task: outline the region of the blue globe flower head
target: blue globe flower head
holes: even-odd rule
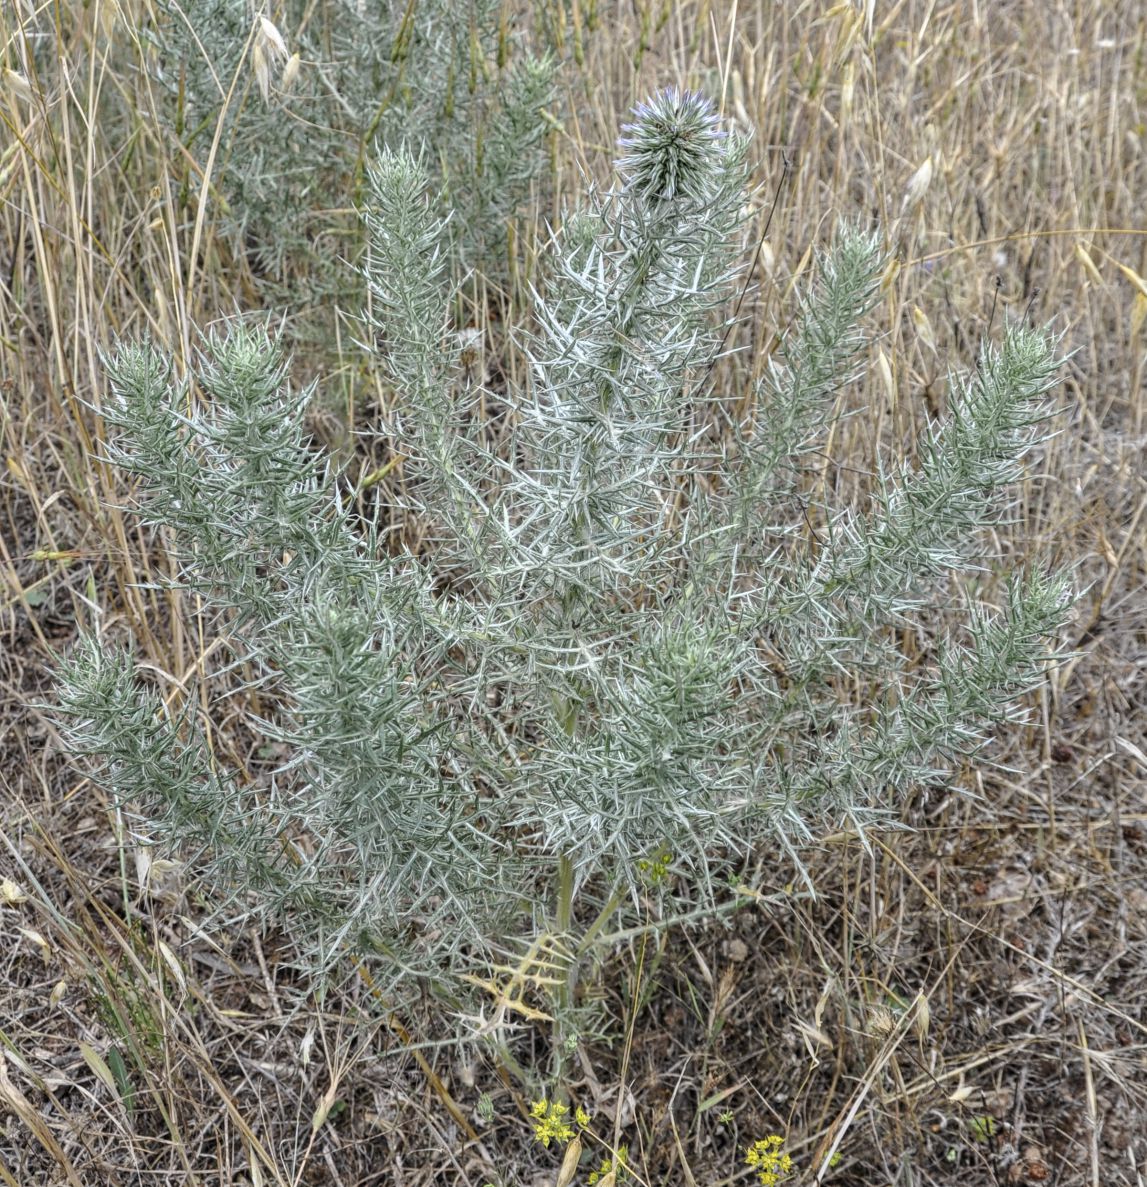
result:
[[[701,94],[671,87],[635,107],[633,123],[623,125],[623,134],[618,143],[624,154],[616,163],[626,180],[626,187],[650,202],[666,202],[678,199],[705,200],[723,166],[725,138],[710,100]]]

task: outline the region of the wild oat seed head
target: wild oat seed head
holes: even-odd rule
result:
[[[625,176],[627,188],[649,201],[669,201],[677,198],[702,199],[711,192],[713,182],[720,171],[723,158],[721,144],[724,137],[711,102],[699,93],[668,88],[635,108],[635,122],[623,126],[623,134],[618,143],[624,154],[617,162],[618,169]]]
[[[876,1038],[883,1039],[889,1036],[896,1029],[896,1020],[891,1010],[885,1005],[878,1003],[870,1007],[868,1017],[870,1033]]]

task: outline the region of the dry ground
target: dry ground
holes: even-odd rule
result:
[[[1136,1],[903,0],[866,6],[637,0],[600,5],[601,30],[587,38],[584,67],[567,72],[559,193],[580,164],[600,174],[619,118],[647,89],[670,82],[707,85],[755,135],[761,184],[773,188],[789,163],[748,319],[764,341],[792,308],[791,280],[807,266],[806,250],[840,212],[878,218],[902,263],[876,319],[869,381],[845,398],[873,411],[837,432],[823,480],[844,484],[944,405],[946,364],[968,365],[998,293],[997,322],[1028,307],[1066,331],[1061,433],[1039,456],[1001,549],[1012,559],[1049,556],[1077,572],[1076,656],[1053,675],[1026,728],[1010,730],[952,792],[918,793],[898,809],[908,829],[858,840],[834,835],[806,854],[818,894],[809,897],[782,860],[767,865],[767,895],[729,920],[619,952],[601,977],[612,1040],[585,1043],[579,1092],[607,1146],[617,1125],[638,1183],[751,1183],[744,1145],[772,1131],[787,1135],[796,1181],[841,1184],[1142,1184],[1147,1176],[1147,436],[1142,378],[1146,274],[1147,19]],[[0,419],[7,467],[0,478],[1,871],[25,896],[0,907],[0,1182],[11,1185],[552,1183],[559,1159],[532,1144],[521,1093],[497,1068],[449,1047],[417,1047],[435,1018],[379,1019],[361,979],[299,1009],[276,935],[199,933],[200,901],[157,878],[147,895],[104,796],[64,762],[48,715],[50,657],[99,604],[135,623],[145,654],[171,671],[193,671],[197,644],[130,585],[164,562],[114,509],[112,478],[87,459],[98,424],[80,403],[101,389],[97,348],[147,325],[171,347],[254,290],[239,261],[173,285],[170,270],[197,231],[177,217],[169,188],[149,194],[90,111],[92,88],[135,85],[103,70],[122,12],[94,4],[7,10],[0,23],[12,68],[18,15],[58,40],[61,69],[4,91],[0,223]],[[935,165],[927,188],[910,184],[927,158]],[[365,426],[369,390],[350,401]]]

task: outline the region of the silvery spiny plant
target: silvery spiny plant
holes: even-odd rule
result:
[[[213,606],[234,667],[264,710],[247,723],[286,757],[261,773],[223,769],[208,747],[194,699],[175,710],[137,678],[129,651],[87,635],[62,665],[58,684],[71,748],[97,762],[102,781],[134,814],[141,841],[177,848],[231,890],[235,904],[287,922],[310,969],[327,970],[346,952],[370,960],[377,980],[396,996],[428,982],[454,1001],[461,982],[534,941],[561,967],[552,1007],[571,1010],[578,965],[617,914],[660,895],[665,918],[720,906],[752,851],[793,856],[829,816],[864,825],[984,743],[987,724],[1019,716],[1018,697],[1041,680],[1070,604],[1065,580],[1037,571],[1011,577],[1002,608],[975,605],[958,631],[929,628],[982,558],[983,530],[1007,514],[1007,490],[1040,434],[1057,368],[1054,336],[1011,324],[968,376],[952,375],[949,415],[924,432],[916,462],[881,469],[868,507],[810,507],[802,468],[829,424],[836,395],[859,376],[863,316],[876,300],[883,263],[876,236],[843,225],[819,263],[819,278],[749,398],[721,391],[721,357],[734,327],[724,311],[743,274],[747,142],[723,129],[705,98],[671,89],[640,106],[623,134],[616,184],[589,195],[555,236],[523,388],[486,392],[463,365],[451,326],[445,215],[434,207],[428,173],[409,152],[384,150],[370,174],[370,346],[394,393],[384,426],[404,467],[404,514],[418,518],[426,544],[417,555],[387,548],[383,532],[306,441],[302,421],[310,393],[291,389],[277,342],[248,323],[208,336],[194,374],[182,378],[150,344],[123,347],[109,360],[111,461],[138,478],[142,516],[173,533],[186,585]],[[514,427],[507,449],[492,450],[476,411],[479,397],[505,405]],[[909,631],[924,655],[904,654]]]
[[[544,175],[556,60],[525,53],[494,0],[422,0],[418,3],[332,0],[320,5],[291,0],[267,7],[264,16],[246,0],[160,0],[154,25],[141,31],[154,45],[148,61],[166,99],[162,112],[189,159],[204,162],[222,120],[213,185],[220,199],[217,229],[235,252],[246,255],[261,284],[260,297],[293,314],[324,314],[334,302],[346,308],[362,301],[357,272],[344,263],[360,250],[351,200],[363,178],[362,164],[376,142],[425,146],[428,160],[461,216],[451,225],[457,274],[473,269],[500,280],[507,270],[507,226]]]

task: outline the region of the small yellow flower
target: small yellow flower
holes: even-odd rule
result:
[[[673,855],[668,851],[661,851],[655,859],[649,860],[642,859],[638,863],[639,870],[646,875],[651,883],[658,884],[666,878]]]
[[[557,1141],[562,1146],[574,1136],[574,1132],[566,1119],[569,1107],[558,1102],[548,1102],[544,1099],[532,1103],[530,1113],[537,1123],[534,1127],[535,1138],[547,1149],[552,1141]]]
[[[613,1173],[615,1181],[623,1177],[627,1168],[628,1145],[620,1145],[617,1151],[616,1158],[605,1158],[602,1162],[599,1169],[591,1173],[588,1177],[589,1187],[594,1187]]]
[[[579,1128],[586,1129],[590,1123],[590,1117],[586,1110],[579,1105],[575,1113],[575,1120]]]
[[[791,1157],[786,1153],[780,1153],[784,1138],[774,1134],[756,1142],[746,1150],[746,1164],[756,1169],[758,1180],[763,1187],[774,1187],[785,1176],[791,1172],[793,1165]]]

